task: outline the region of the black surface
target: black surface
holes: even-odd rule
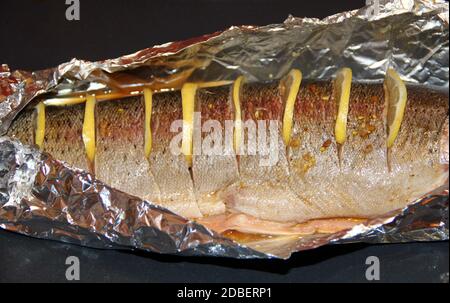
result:
[[[258,283],[267,282],[367,282],[365,275],[367,267],[365,263],[367,256],[377,256],[380,261],[380,282],[448,282],[449,260],[449,242],[376,245],[355,244],[330,246],[295,254],[290,260],[235,260],[231,259],[195,257],[187,258],[146,253],[92,249],[46,240],[36,239],[0,230],[0,282],[17,282],[21,281],[36,282],[65,282],[66,258],[70,256],[77,256],[80,261],[80,277],[82,282],[203,282],[254,282]]]
[[[51,67],[76,57],[80,59],[97,60],[112,58],[131,53],[146,47],[171,41],[185,39],[222,30],[234,25],[263,25],[283,22],[290,14],[301,17],[305,16],[322,18],[341,11],[354,9],[364,6],[365,0],[347,0],[343,1],[329,0],[312,1],[284,0],[141,0],[126,1],[96,0],[80,0],[81,8],[80,21],[66,21],[65,16],[66,5],[64,0],[1,0],[0,5],[0,63],[8,63],[12,69],[29,69],[33,70]]]
[[[81,20],[68,22],[65,18],[65,1],[36,0],[0,1],[0,63],[8,63],[12,69],[26,69],[33,70],[51,67],[75,57],[90,60],[112,58],[163,42],[183,39],[224,29],[232,25],[245,24],[261,25],[281,22],[290,14],[297,16],[323,17],[345,10],[360,8],[365,1],[343,1],[329,0],[313,1],[237,0],[181,1],[167,0],[145,1],[93,1],[81,0]],[[381,282],[448,282],[449,260],[449,242],[372,245],[357,244],[326,247],[311,251],[296,254],[288,261],[270,260],[248,261],[208,258],[184,258],[143,253],[136,253],[91,249],[50,241],[34,239],[0,230],[0,282],[65,282],[65,261],[68,256],[80,257],[81,269],[81,281],[128,282],[276,282],[365,282],[365,261],[368,256],[378,256],[381,266]]]

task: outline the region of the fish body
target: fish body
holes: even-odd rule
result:
[[[193,128],[193,153],[191,164],[182,153],[173,152],[181,143],[183,124],[173,124],[183,120],[183,101],[179,91],[154,94],[151,112],[151,150],[148,157],[144,154],[145,136],[145,104],[142,96],[97,102],[95,114],[96,136],[96,154],[94,163],[88,163],[82,137],[84,104],[47,107],[45,133],[42,150],[71,165],[94,173],[97,178],[118,189],[163,206],[183,216],[203,222],[214,229],[223,231],[225,226],[247,232],[283,234],[305,229],[292,226],[310,221],[319,222],[322,229],[328,218],[332,229],[348,228],[349,220],[339,225],[339,218],[369,218],[400,208],[448,181],[448,163],[440,163],[442,145],[449,142],[442,137],[448,130],[448,94],[419,87],[408,87],[408,99],[400,132],[393,147],[387,149],[385,91],[382,84],[352,84],[349,105],[346,140],[344,144],[336,143],[334,128],[338,107],[331,82],[304,82],[301,86],[295,100],[291,138],[288,144],[283,141],[282,128],[285,100],[280,83],[244,83],[240,92],[240,113],[245,126],[242,130],[242,149],[237,150],[226,126],[235,126],[236,109],[231,88],[227,86],[199,88],[195,96],[195,111],[200,114],[200,123]],[[7,131],[7,135],[33,145],[35,110],[31,107],[22,111]],[[271,155],[275,155],[274,161],[265,161]]]

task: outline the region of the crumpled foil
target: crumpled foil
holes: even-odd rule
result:
[[[224,31],[184,41],[167,43],[111,60],[92,62],[74,59],[55,68],[36,72],[12,71],[5,65],[0,66],[0,134],[4,134],[15,116],[32,100],[41,94],[58,95],[92,92],[101,89],[122,89],[145,83],[155,87],[190,81],[208,81],[231,80],[243,74],[249,81],[268,82],[282,77],[292,68],[300,68],[306,79],[330,79],[339,67],[345,66],[352,67],[354,80],[361,82],[381,82],[388,67],[394,67],[406,82],[449,91],[449,54],[448,3],[441,1],[411,0],[375,1],[371,4],[358,10],[340,13],[323,19],[289,17],[284,23],[259,27],[251,26],[232,27]],[[138,249],[167,254],[220,256],[238,258],[287,258],[294,252],[311,249],[328,244],[355,242],[383,243],[417,241],[448,240],[448,184],[430,190],[429,194],[410,203],[408,207],[372,219],[351,229],[332,234],[321,234],[299,237],[289,236],[265,238],[254,242],[238,243],[156,205],[116,190],[95,179],[91,174],[71,167],[47,154],[6,137],[0,137],[0,228],[40,238],[51,239],[99,248]],[[448,166],[448,143],[447,151],[443,151],[442,162]]]

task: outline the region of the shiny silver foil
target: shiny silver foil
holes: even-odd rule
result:
[[[193,39],[156,46],[119,58],[98,62],[90,62],[74,59],[53,69],[36,72],[10,71],[6,65],[0,66],[0,134],[5,133],[14,117],[32,100],[41,95],[61,96],[102,90],[132,88],[137,84],[162,85],[186,81],[207,81],[232,80],[242,74],[251,82],[267,82],[282,78],[291,68],[300,68],[307,79],[330,79],[339,67],[345,66],[352,67],[354,80],[361,82],[381,82],[388,67],[394,67],[406,82],[449,91],[449,51],[448,4],[442,1],[409,0],[383,1],[372,0],[371,4],[358,10],[337,14],[321,20],[289,17],[284,23],[259,27],[241,26]],[[448,184],[438,188],[430,188],[430,194],[411,202],[408,207],[370,220],[351,229],[333,234],[320,234],[309,236],[268,237],[243,244],[237,243],[154,204],[126,194],[104,184],[88,173],[71,167],[47,154],[6,137],[0,137],[0,228],[32,236],[102,248],[139,249],[166,254],[201,255],[241,258],[287,258],[294,252],[331,244],[354,242],[380,243],[440,240],[448,240]],[[447,145],[441,152],[443,164],[448,165],[448,133]]]

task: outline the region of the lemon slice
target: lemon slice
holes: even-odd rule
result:
[[[92,173],[93,171],[93,167],[95,159],[96,149],[96,142],[95,121],[95,117],[96,97],[93,95],[87,95],[86,99],[84,121],[83,120],[82,135],[83,141],[85,146],[86,154]]]
[[[44,140],[45,134],[45,125],[46,121],[45,110],[45,106],[43,102],[40,102],[36,107],[36,118],[35,139],[35,143],[41,150],[43,147]]]
[[[58,98],[54,98],[48,99],[43,102],[45,106],[66,106],[80,104],[85,102],[87,98],[83,97],[70,97],[62,98],[64,97],[60,97]]]
[[[336,119],[335,128],[335,136],[337,144],[342,144],[346,141],[347,123],[348,114],[349,108],[349,102],[350,94],[352,79],[352,70],[349,68],[343,68],[337,71],[334,86],[334,93],[336,100],[338,104],[338,111]]]
[[[225,80],[219,80],[221,81],[216,81],[202,82],[196,83],[198,84],[198,88],[210,88],[214,87],[225,86],[233,83],[233,81]]]
[[[241,105],[240,107],[241,99],[241,94],[243,83],[245,82],[245,78],[243,76],[239,76],[233,84],[232,89],[232,97],[234,108],[235,114],[234,112],[235,126],[233,140],[234,150],[236,154],[240,154],[239,153],[241,147],[242,139],[242,124]]]
[[[399,76],[396,71],[390,68],[387,72],[385,77],[384,86],[387,110],[387,118],[386,122],[387,132],[387,149],[392,147],[399,132],[403,118],[406,106],[407,96],[407,92],[406,87],[404,83]]]
[[[285,108],[283,118],[282,134],[285,145],[288,146],[291,138],[292,127],[293,123],[293,117],[294,107],[297,96],[300,86],[302,78],[302,74],[300,70],[296,69],[292,69],[287,76],[287,77],[282,81],[286,83],[285,94]]]
[[[152,90],[148,88],[144,88],[143,92],[144,94],[145,117],[144,136],[144,154],[147,159],[150,155],[152,147],[152,138],[151,125],[152,103],[152,98],[153,94]]]

